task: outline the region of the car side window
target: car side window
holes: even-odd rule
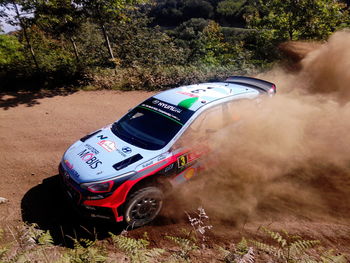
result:
[[[186,146],[190,144],[195,144],[199,142],[222,128],[225,124],[223,113],[223,109],[222,105],[218,105],[205,111],[201,114],[194,120],[175,144],[175,148]]]
[[[241,118],[239,110],[240,109],[239,104],[245,101],[246,100],[242,100],[238,101],[233,101],[227,102],[224,106],[224,120],[226,125],[229,125],[237,121]]]
[[[199,133],[205,133],[209,131],[210,129],[210,132],[214,132],[222,128],[224,124],[223,108],[222,105],[220,105],[209,109],[201,114],[189,127]]]

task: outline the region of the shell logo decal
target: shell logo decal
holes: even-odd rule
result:
[[[188,180],[192,178],[195,174],[195,168],[190,168],[185,172],[184,177],[187,181]]]

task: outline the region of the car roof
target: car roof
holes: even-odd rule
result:
[[[259,93],[256,89],[252,88],[242,85],[224,82],[214,82],[210,83],[205,83],[183,86],[176,88],[164,91],[155,95],[154,98],[164,101],[164,102],[183,107],[191,110],[196,111],[203,106],[214,101],[234,96],[241,95],[248,93],[253,93],[257,94]]]

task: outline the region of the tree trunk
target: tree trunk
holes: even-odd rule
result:
[[[72,44],[74,51],[75,56],[78,63],[79,63],[79,56],[77,48],[75,41],[73,37],[71,37],[69,38]]]
[[[105,28],[104,24],[101,24],[101,28],[105,39],[106,45],[108,49],[109,54],[111,59],[113,60],[114,58],[113,52],[111,47],[110,42],[108,37],[107,32]]]
[[[12,0],[12,3],[15,9],[16,15],[19,22],[23,30],[24,36],[29,50],[31,54],[33,60],[35,64],[37,71],[39,71],[39,66],[35,56],[35,54],[31,44],[30,43],[29,37],[27,32],[26,27],[20,15],[17,5],[14,0]]]
[[[289,40],[292,41],[293,39],[293,30],[289,30]]]
[[[79,55],[75,41],[73,37],[71,36],[69,36],[69,39],[73,47],[74,52],[76,59],[76,60],[78,64],[80,60],[79,59]],[[64,18],[64,22],[67,26],[68,22],[65,16]]]

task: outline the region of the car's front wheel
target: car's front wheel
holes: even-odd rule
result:
[[[163,192],[159,188],[152,186],[140,189],[132,194],[131,195],[126,203],[124,215],[126,223],[132,227],[139,227],[147,224],[153,220],[159,213],[162,207],[163,201]]]

